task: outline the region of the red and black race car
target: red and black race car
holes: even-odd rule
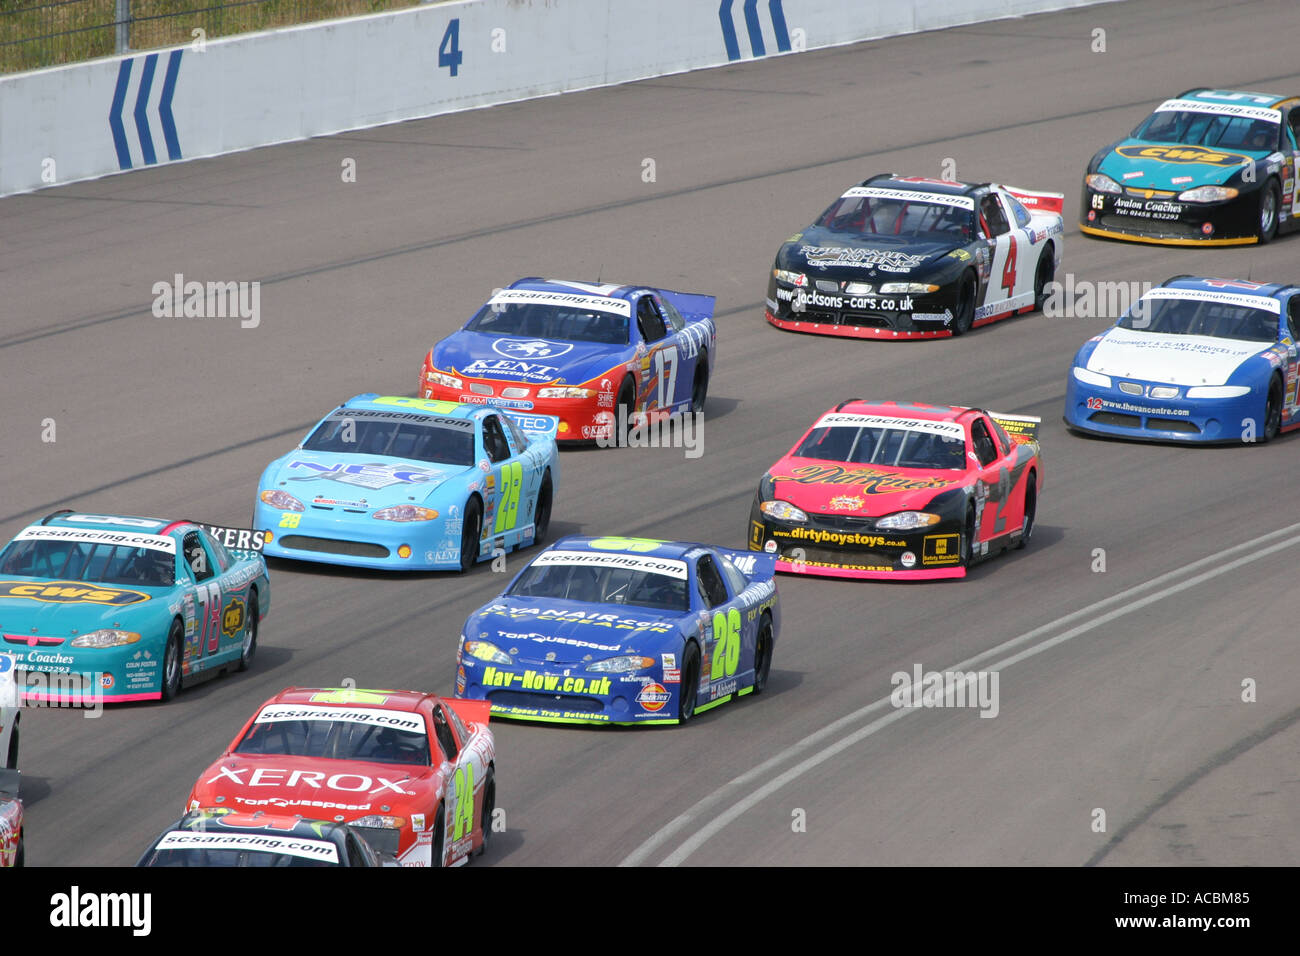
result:
[[[1062,194],[1035,192],[987,183],[975,184],[882,174],[847,190],[811,224],[780,247],[768,280],[765,315],[769,323],[786,330],[847,337],[905,339],[955,336],[1000,319],[1041,308],[1062,257]]]
[[[748,549],[778,554],[777,570],[838,577],[889,579],[963,578],[970,565],[1010,547],[1024,547],[1032,533],[1043,475],[1037,436],[1040,419],[994,414],[974,408],[853,400],[839,404],[821,416],[785,457],[772,466],[761,481],[752,507],[748,533]]]
[[[247,723],[218,760],[202,773],[191,793],[188,810],[230,808],[240,812],[281,812],[347,823],[380,853],[395,857],[404,866],[459,865],[486,848],[495,802],[495,743],[488,725],[490,705],[487,701],[452,700],[412,691],[289,688],[267,701]]]

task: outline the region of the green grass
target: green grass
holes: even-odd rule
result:
[[[193,42],[193,29],[202,28],[209,40],[223,36],[326,19],[398,9],[416,5],[416,0],[175,0],[130,0],[132,18],[129,40],[131,50],[146,50]],[[115,52],[115,0],[0,0],[0,73],[10,73],[111,55]]]

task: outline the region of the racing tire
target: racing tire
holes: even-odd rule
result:
[[[756,695],[762,693],[766,686],[770,672],[773,650],[773,639],[771,618],[765,614],[760,621],[758,632],[756,637],[753,692]]]
[[[694,716],[698,694],[700,661],[699,647],[694,642],[688,642],[684,650],[681,672],[681,683],[679,693],[679,710],[678,719],[680,724],[685,724]]]
[[[183,649],[182,645],[184,633],[183,626],[179,620],[174,620],[169,633],[163,656],[161,684],[161,702],[168,702],[175,698],[181,687],[182,681],[182,665]]]
[[[10,769],[14,770],[18,769],[19,742],[20,736],[19,718],[16,714],[14,724],[11,733],[5,764],[6,769]]]
[[[482,527],[482,506],[479,499],[471,497],[466,503],[462,525],[460,556],[460,569],[462,573],[469,571],[478,561]]]
[[[702,414],[707,398],[708,384],[707,354],[701,351],[698,356],[693,380],[691,398],[691,411],[696,414]]]
[[[635,405],[636,391],[633,379],[629,377],[625,379],[620,387],[616,400],[614,412],[615,418],[611,438],[616,447],[626,447],[628,433],[633,425],[633,417],[635,413]]]
[[[495,790],[494,769],[489,766],[484,783],[483,809],[481,816],[482,841],[477,855],[483,855],[487,851],[492,830],[492,819],[495,807]]]
[[[1017,550],[1023,550],[1029,543],[1034,527],[1036,516],[1036,475],[1032,472],[1028,475],[1021,535],[1016,547]]]
[[[436,809],[436,817],[433,842],[431,849],[431,867],[440,868],[444,867],[445,863],[443,856],[445,837],[445,805],[440,802]]]
[[[534,545],[541,545],[547,534],[551,517],[553,497],[553,488],[551,475],[548,469],[544,476],[538,494],[534,512]]]
[[[960,282],[955,313],[951,328],[951,332],[954,337],[964,335],[973,328],[975,313],[975,301],[977,289],[977,284],[973,274],[968,272],[962,278]]]
[[[20,830],[13,868],[20,868],[25,866],[25,848],[24,833]]]
[[[1270,242],[1277,234],[1279,223],[1279,212],[1281,204],[1280,191],[1276,180],[1270,179],[1260,193],[1260,197],[1256,223],[1256,237],[1260,245]]]
[[[259,625],[260,609],[256,589],[250,589],[247,611],[248,618],[246,623],[244,640],[241,655],[236,666],[236,672],[246,672],[251,665],[256,654]]]
[[[962,558],[962,566],[968,569],[974,565],[977,556],[975,545],[976,526],[974,505],[970,505],[967,510],[965,522],[963,527],[962,548],[961,554]]]
[[[1280,380],[1274,376],[1270,382],[1264,413],[1264,424],[1260,437],[1260,444],[1268,443],[1275,439],[1280,434],[1283,399],[1283,388]]]
[[[1041,254],[1035,271],[1034,294],[1034,309],[1041,312],[1048,297],[1045,289],[1054,281],[1055,269],[1054,248],[1049,244]]]

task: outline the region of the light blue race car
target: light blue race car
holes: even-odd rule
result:
[[[559,478],[555,418],[450,402],[369,393],[354,397],[327,415],[293,451],[267,465],[259,484],[253,527],[266,530],[265,555],[359,567],[406,570],[468,570],[477,562],[544,539]]]
[[[1075,431],[1130,439],[1206,443],[1269,442],[1281,432],[1300,427],[1300,401],[1297,396],[1300,331],[1300,286],[1179,275],[1147,293],[1108,330],[1085,343],[1078,352],[1068,375],[1064,420]]]
[[[247,669],[256,651],[260,622],[270,610],[270,585],[266,565],[257,548],[261,538],[249,530],[151,518],[79,513],[63,510],[21,531],[0,553],[0,651],[13,656],[17,691],[24,700],[78,704],[172,699],[185,681],[207,672]]]

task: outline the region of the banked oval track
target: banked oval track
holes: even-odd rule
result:
[[[741,545],[755,482],[820,410],[854,395],[976,405],[1042,417],[1046,481],[1034,543],[954,584],[891,585],[781,578],[785,621],[767,694],[709,712],[687,728],[634,732],[498,724],[498,802],[508,821],[485,864],[1297,863],[1295,571],[1300,554],[1300,437],[1256,448],[1194,449],[1120,444],[1069,437],[1060,422],[1066,366],[1075,348],[1108,320],[1028,315],[950,342],[842,342],[779,332],[761,320],[765,276],[776,247],[847,185],[879,171],[938,176],[950,159],[958,177],[1066,192],[1065,272],[1082,281],[1159,281],[1181,272],[1296,280],[1300,237],[1257,248],[1190,250],[1089,241],[1075,227],[1081,172],[1094,149],[1126,132],[1160,99],[1197,84],[1288,92],[1300,87],[1288,38],[1300,34],[1300,10],[1288,0],[1233,4],[1230,19],[1261,28],[1206,32],[1228,11],[1216,0],[1125,3],[892,39],[449,116],[139,172],[0,201],[4,322],[0,335],[1,534],[59,506],[245,523],[260,469],[331,405],[361,391],[411,394],[423,350],[463,321],[493,289],[523,274],[639,282],[717,295],[720,349],[700,458],[670,448],[565,452],[552,532],[629,533]],[[484,564],[471,574],[400,577],[275,564],[274,601],[254,670],[187,689],[172,705],[123,706],[91,721],[72,711],[29,711],[22,737],[30,864],[125,865],[179,812],[192,781],[260,702],[286,685],[407,686],[451,692],[458,622],[505,583]],[[889,708],[890,674],[916,666],[998,668],[999,714]],[[152,285],[175,276],[261,282],[261,325],[152,318]],[[341,181],[343,160],[356,160],[356,183]],[[1094,28],[1106,30],[1106,53],[1092,52]],[[56,442],[40,440],[45,418],[56,420]],[[1256,681],[1257,701],[1242,702],[1244,680]],[[655,182],[642,181],[643,159],[655,159]]]

